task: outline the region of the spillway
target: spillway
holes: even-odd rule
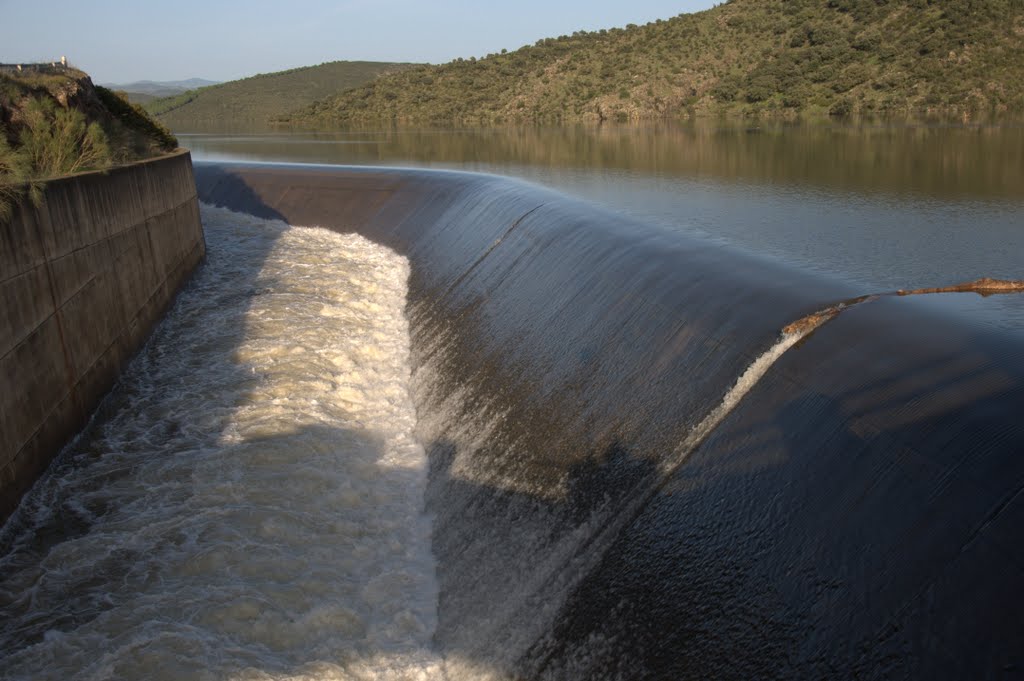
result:
[[[363,238],[316,229],[290,229],[284,224],[205,206],[202,212],[209,249],[208,260],[87,429],[34,489],[3,532],[5,554],[0,561],[0,641],[4,678],[44,679],[325,678],[416,679],[438,667],[428,645],[435,626],[437,590],[428,519],[422,512],[427,460],[413,433],[416,418],[409,395],[409,336],[404,311],[408,263],[404,258]]]
[[[921,296],[880,295],[635,221],[512,179],[451,172],[246,164],[196,164],[196,178],[209,227],[219,219],[231,248],[256,254],[244,274],[241,256],[211,254],[208,264],[87,432],[64,456],[5,529],[3,647],[16,679],[62,655],[74,665],[89,650],[126,651],[123,663],[166,669],[163,659],[181,659],[178,678],[589,678],[996,677],[1022,669],[1024,566],[1019,519],[1024,511],[1024,337],[949,309],[985,312],[993,300],[968,292]],[[305,246],[281,223],[320,227]],[[123,641],[93,633],[121,617]],[[177,364],[177,378],[164,380],[150,362]],[[112,663],[97,661],[93,678],[115,678]],[[220,352],[224,377],[202,358]]]

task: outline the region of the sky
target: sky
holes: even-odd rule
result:
[[[126,83],[139,80],[176,80],[197,77],[220,81],[336,60],[400,61],[442,63],[458,57],[478,57],[576,31],[640,24],[712,7],[717,2],[706,0],[523,0],[490,3],[484,0],[76,0],[0,0],[0,63],[52,61],[65,54],[72,64],[88,72],[97,83]]]

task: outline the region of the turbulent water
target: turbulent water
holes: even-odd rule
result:
[[[538,511],[542,490],[523,487],[528,479],[506,479],[473,459],[471,442],[453,464],[456,486],[442,484],[433,508],[444,527],[440,550],[448,558],[448,620],[437,615],[441,592],[431,542],[437,529],[423,512],[428,466],[421,442],[443,441],[450,426],[475,443],[493,429],[497,418],[476,406],[455,407],[463,392],[418,396],[418,402],[437,405],[418,424],[409,388],[429,392],[443,385],[429,361],[412,377],[406,302],[407,260],[362,237],[288,225],[203,206],[209,257],[91,423],[39,482],[0,535],[0,678],[16,679],[397,679],[515,677],[519,658],[549,631],[564,599],[600,560],[608,545],[660,487],[656,484],[622,506],[576,523],[556,545],[550,534],[567,519],[557,510]],[[784,335],[757,359],[663,464],[662,478],[673,472],[779,356],[808,331]],[[475,490],[519,490],[524,504],[496,547],[486,526],[473,528]],[[460,488],[472,499],[468,506],[458,501]],[[500,595],[490,607],[479,605],[492,594]]]
[[[409,336],[404,310],[408,265],[405,259],[358,236],[287,226],[204,206],[209,258],[82,436],[68,448],[25,500],[0,537],[0,677],[14,679],[221,679],[420,678],[438,675],[441,665],[429,646],[436,623],[437,589],[428,518],[422,513],[426,468],[424,451],[414,438],[415,414],[408,394]]]

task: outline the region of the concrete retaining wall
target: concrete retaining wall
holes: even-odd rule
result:
[[[190,154],[184,151],[108,171],[75,175],[47,182],[41,207],[21,206],[7,224],[0,225],[0,415],[0,519],[6,518],[26,491],[64,445],[85,423],[94,407],[114,383],[122,367],[143,341],[205,252]]]

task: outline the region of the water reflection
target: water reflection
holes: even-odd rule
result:
[[[950,284],[984,276],[1024,279],[1024,126],[973,126],[909,125],[721,127],[661,124],[640,126],[335,131],[331,132],[239,131],[212,130],[178,134],[197,160],[242,160],[451,168],[521,177],[661,225],[729,243],[742,249],[850,282],[867,291]]]
[[[185,144],[207,159],[238,158],[348,164],[405,164],[459,166],[478,164],[494,168],[521,166],[627,170],[645,175],[677,176],[718,181],[815,187],[850,192],[923,195],[943,199],[1021,199],[1024,195],[1024,126],[808,126],[716,127],[662,124],[645,126],[559,127],[526,127],[456,130],[382,130],[297,133],[265,130],[199,131],[179,134]]]

